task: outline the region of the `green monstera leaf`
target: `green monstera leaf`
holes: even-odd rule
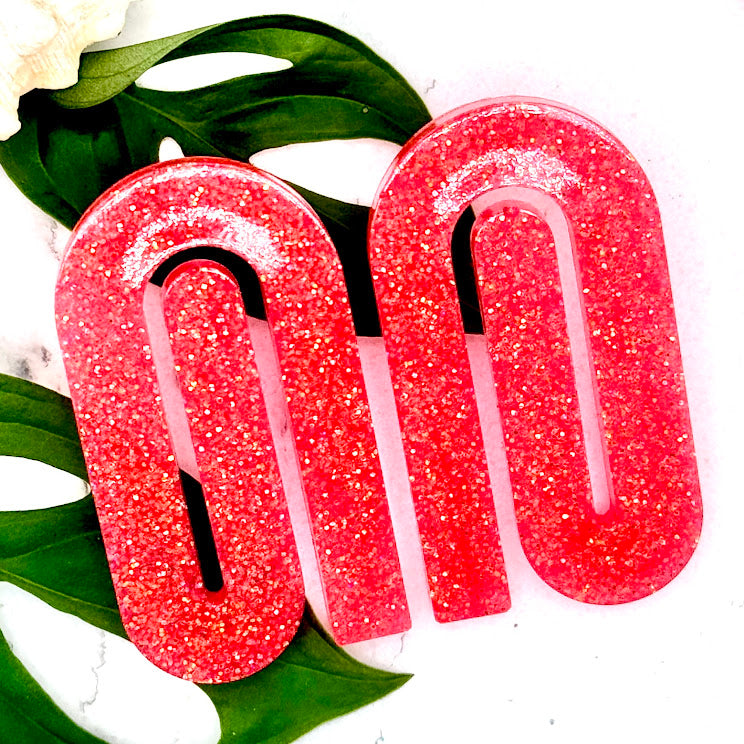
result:
[[[83,54],[78,84],[62,91],[35,91],[23,96],[20,107],[21,131],[0,145],[0,164],[28,198],[69,228],[106,188],[133,171],[157,161],[160,142],[167,136],[177,140],[185,155],[214,155],[246,161],[256,152],[289,144],[335,139],[376,138],[402,144],[432,118],[418,95],[390,65],[355,38],[323,23],[293,16],[266,16],[228,22],[125,48]],[[303,194],[323,220],[339,250],[347,277],[358,333],[377,336],[379,330],[366,253],[367,209],[302,190]],[[140,75],[157,63],[217,52],[251,52],[289,60],[291,67],[279,71],[238,77],[192,91],[167,92],[148,89],[135,84]]]
[[[298,633],[284,653],[264,670],[246,679],[220,685],[201,685],[219,712],[223,741],[269,744],[289,743],[319,724],[374,701],[403,685],[410,675],[389,673],[362,665],[336,646],[307,607]],[[56,608],[75,615],[110,632],[124,636],[91,495],[70,504],[28,511],[0,512],[0,581],[12,582]],[[82,455],[69,399],[25,380],[0,375],[0,455],[19,455],[40,460],[60,469],[81,475]],[[100,741],[82,730],[64,715],[20,663],[0,635],[0,729],[11,742],[72,742],[84,744]],[[50,447],[57,437],[63,440],[64,446]]]

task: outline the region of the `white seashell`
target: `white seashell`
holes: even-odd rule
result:
[[[19,96],[35,88],[64,88],[74,84],[77,80],[80,54],[84,48],[95,42],[111,38],[120,32],[124,24],[126,8],[132,0],[3,0],[0,12],[0,140],[5,140],[21,128],[17,113]]]

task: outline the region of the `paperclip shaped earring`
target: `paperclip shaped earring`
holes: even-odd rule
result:
[[[481,214],[473,230],[473,256],[506,443],[519,532],[524,551],[537,573],[556,590],[585,603],[611,604],[638,599],[660,589],[680,572],[696,547],[702,523],[702,508],[675,319],[658,207],[648,180],[636,161],[617,139],[583,115],[543,101],[495,100],[464,107],[431,124],[403,149],[380,190],[371,229],[370,255],[414,486],[419,488],[419,524],[425,534],[443,506],[475,521],[476,510],[465,500],[453,507],[443,478],[431,479],[432,466],[420,456],[415,419],[437,408],[447,390],[442,369],[450,369],[458,383],[467,373],[451,264],[450,239],[456,219],[475,200],[499,200],[497,188],[517,186],[550,198],[559,206],[569,227],[584,315],[585,333],[596,378],[596,397],[611,485],[611,507],[600,515],[593,506],[552,232],[532,208],[492,206]],[[459,404],[475,422],[470,385],[437,416],[441,439],[449,439],[454,454],[446,464],[464,483],[483,468],[483,454],[452,417]]]
[[[163,291],[162,335],[168,335],[174,369],[161,369],[164,355],[152,349],[158,325],[144,309],[149,278],[164,261],[187,248],[206,245],[237,253],[257,271],[278,356],[330,621],[336,639],[343,643],[407,629],[409,618],[342,273],[333,245],[318,218],[300,197],[279,181],[247,165],[208,157],[165,162],[139,171],[113,187],[92,206],[73,232],[57,285],[57,323],[80,434],[122,620],[131,640],[157,665],[178,676],[202,682],[220,682],[249,675],[272,661],[292,639],[304,606],[302,581],[237,287],[228,273],[216,264],[185,264],[167,278]],[[180,385],[220,573],[215,586],[205,587],[179,473],[181,455],[174,450],[161,381],[174,374]]]

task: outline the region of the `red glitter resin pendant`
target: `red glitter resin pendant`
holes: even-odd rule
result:
[[[239,289],[231,275],[217,263],[199,261],[182,264],[167,278],[154,312],[145,299],[160,291],[148,280],[166,259],[187,248],[208,245],[236,253],[250,264],[259,278],[280,366],[331,627],[337,642],[346,643],[406,630],[410,623],[341,267],[327,232],[307,204],[283,183],[247,165],[207,157],[161,163],[139,171],[110,189],[86,212],[70,239],[56,290],[57,324],[83,449],[121,615],[129,637],[153,663],[178,676],[200,682],[223,682],[247,676],[267,665],[285,649],[298,627],[305,602],[302,580]],[[205,588],[179,471],[195,459],[223,585]],[[173,445],[173,403],[163,399],[166,377],[180,388],[182,399],[174,403],[186,420],[193,448],[190,459]]]
[[[593,507],[553,234],[533,207],[492,205],[480,215],[473,230],[473,256],[506,444],[519,531],[524,551],[538,574],[552,587],[577,600],[601,604],[623,603],[651,594],[676,576],[694,552],[701,528],[702,508],[679,347],[658,207],[645,173],[619,141],[585,116],[544,101],[493,100],[470,105],[449,114],[426,127],[404,147],[379,188],[370,229],[370,257],[435,613],[439,620],[454,620],[508,608],[508,597],[453,272],[450,243],[455,223],[469,203],[498,202],[497,188],[522,186],[558,204],[569,226],[590,356],[596,374],[595,393],[610,479],[610,509],[601,515]]]

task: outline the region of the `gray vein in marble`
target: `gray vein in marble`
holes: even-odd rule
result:
[[[60,224],[53,218],[49,216],[47,223],[49,227],[50,236],[47,244],[50,251],[57,261],[61,261],[64,252],[64,248],[58,245],[60,236]],[[66,242],[66,235],[65,237],[65,244]]]
[[[98,660],[96,664],[90,667],[94,677],[94,688],[91,696],[87,699],[80,701],[80,711],[85,714],[87,708],[93,705],[97,699],[99,691],[100,680],[99,673],[106,662],[106,637],[105,632],[100,630],[100,640],[98,652]]]
[[[406,638],[408,631],[404,631],[401,635],[400,640],[400,648],[391,661],[391,666],[394,666],[400,656],[403,655]]]
[[[42,343],[29,343],[21,345],[9,343],[3,346],[0,342],[0,372],[41,384],[59,390],[62,386],[61,359],[56,358],[54,352]]]
[[[33,342],[20,344],[16,341],[6,340],[0,332],[0,373],[28,380],[55,390],[65,395],[69,395],[68,388],[62,365],[61,354],[44,343]]]
[[[13,359],[11,365],[11,373],[13,376],[28,380],[32,380],[33,378],[30,361],[28,358],[18,357]]]

